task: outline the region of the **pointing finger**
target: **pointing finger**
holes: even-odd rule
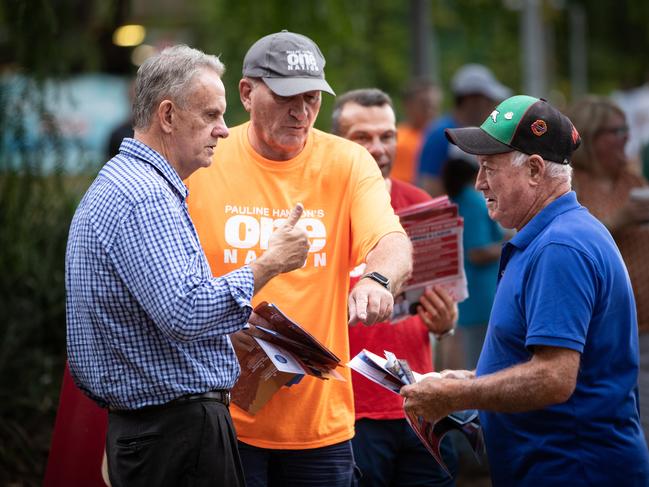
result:
[[[303,205],[301,203],[297,203],[295,207],[292,210],[285,224],[291,228],[293,228],[300,218],[303,213],[304,209]]]

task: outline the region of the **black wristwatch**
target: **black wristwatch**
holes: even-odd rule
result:
[[[368,278],[373,280],[378,283],[384,287],[388,290],[390,290],[390,279],[377,272],[369,272],[371,273],[364,274],[361,278],[361,279]]]

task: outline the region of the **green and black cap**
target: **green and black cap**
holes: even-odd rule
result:
[[[445,130],[446,138],[468,154],[483,155],[500,154],[516,150],[529,155],[538,154],[546,160],[562,164],[569,164],[572,153],[580,146],[581,138],[569,119],[545,100],[523,95],[517,95],[507,99],[498,105],[480,127],[474,127]]]

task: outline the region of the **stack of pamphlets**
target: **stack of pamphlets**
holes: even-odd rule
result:
[[[477,411],[473,410],[466,410],[452,413],[433,424],[425,419],[406,413],[406,418],[413,430],[428,450],[450,477],[450,473],[443,460],[440,449],[443,437],[451,430],[459,430],[470,444],[478,460],[484,452],[484,444]],[[397,358],[393,353],[385,350],[385,359],[367,350],[363,350],[349,362],[348,366],[365,377],[398,394],[401,388],[405,385],[412,384],[420,380],[422,376],[411,370],[406,360]],[[437,374],[427,374],[427,377],[442,377]]]
[[[459,216],[457,205],[451,202],[446,195],[431,200],[407,207],[397,212],[402,225],[413,245],[413,274],[404,286],[403,292],[395,298],[392,321],[416,313],[419,298],[426,288],[435,285],[440,285],[448,291],[455,301],[459,302],[469,297],[463,263],[463,219]]]
[[[233,339],[233,343],[241,368],[240,377],[231,392],[233,403],[251,414],[255,414],[266,404],[280,387],[297,384],[306,374],[322,379],[332,379],[345,381],[344,377],[335,370],[340,365],[340,359],[299,325],[288,318],[273,304],[262,302],[254,310],[246,327],[240,332],[248,336],[245,340]]]

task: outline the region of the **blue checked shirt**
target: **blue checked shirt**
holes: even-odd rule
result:
[[[167,402],[182,395],[217,389],[230,389],[238,377],[239,365],[227,335],[240,329],[248,319],[254,286],[253,273],[247,266],[221,277],[213,278],[186,206],[187,189],[176,172],[160,154],[134,139],[126,139],[121,144],[120,153],[104,166],[80,203],[71,225],[66,257],[67,321],[67,346],[70,369],[77,384],[101,405],[121,409],[133,409]]]

